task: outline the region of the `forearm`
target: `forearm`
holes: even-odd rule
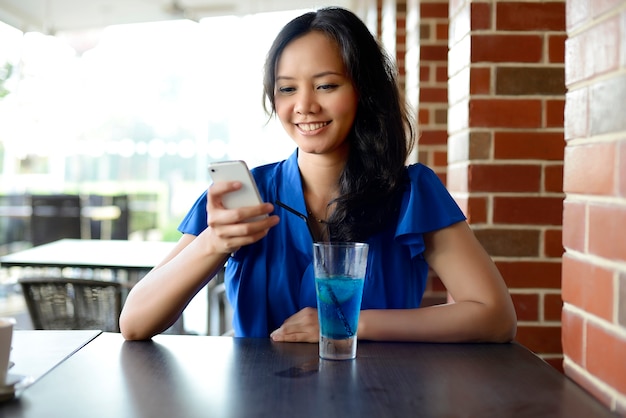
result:
[[[359,322],[358,335],[360,339],[395,341],[452,342],[506,342],[513,339],[516,329],[516,322],[515,315],[508,306],[490,306],[474,301],[460,302],[415,309],[379,310],[362,310]]]
[[[227,257],[223,254],[210,254],[204,248],[200,239],[196,239],[190,243],[179,253],[170,260],[155,268],[134,286],[126,299],[120,319],[120,328],[123,335],[126,339],[133,340],[147,339],[167,329],[180,315],[194,295],[222,268]]]

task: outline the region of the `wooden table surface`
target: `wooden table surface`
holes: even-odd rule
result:
[[[125,342],[120,334],[102,333],[22,393],[19,398],[0,406],[0,416],[11,417],[344,417],[596,417],[614,416],[608,410],[573,382],[518,344],[436,344],[359,342],[357,358],[351,361],[319,360],[317,344],[274,343],[267,339],[159,335],[151,341]]]
[[[13,253],[0,257],[0,267],[66,267],[116,269],[129,271],[138,270],[149,270],[161,261],[176,244],[172,242],[119,240],[95,240],[64,239]]]

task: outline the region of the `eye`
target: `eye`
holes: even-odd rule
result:
[[[320,90],[332,90],[337,88],[339,86],[336,84],[323,84],[316,87]]]
[[[286,86],[281,86],[283,87],[278,87],[278,92],[282,94],[289,94],[294,92],[295,90],[295,88],[294,87]]]

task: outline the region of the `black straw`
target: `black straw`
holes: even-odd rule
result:
[[[327,285],[326,286],[332,301],[336,308],[338,316],[342,322],[347,333],[351,337],[355,335],[351,328],[347,320],[339,302],[331,286]],[[280,200],[276,199],[275,203],[279,206],[301,218],[305,223],[313,242],[316,242],[312,231],[309,224],[309,220],[307,216],[288,206],[282,202]]]
[[[294,214],[304,220],[307,227],[307,229],[311,237],[313,242],[316,242],[313,232],[310,227],[308,217],[305,215],[288,206],[279,200],[277,199],[275,202],[277,205]]]

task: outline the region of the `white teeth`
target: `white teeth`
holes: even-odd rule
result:
[[[304,131],[313,131],[321,128],[327,125],[329,123],[325,122],[322,122],[324,123],[314,123],[302,124],[298,124],[299,128]]]

